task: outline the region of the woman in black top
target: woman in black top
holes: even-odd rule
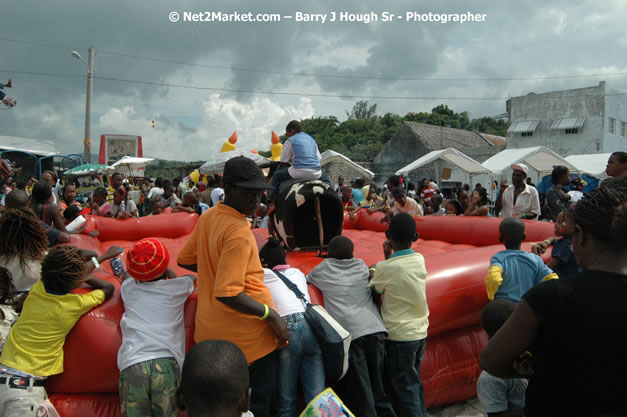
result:
[[[627,189],[624,184],[617,183],[611,188],[598,189],[585,195],[575,208],[576,231],[573,236],[573,249],[582,271],[566,277],[538,284],[526,293],[510,318],[485,347],[480,357],[480,367],[498,377],[530,377],[526,395],[525,416],[627,416]]]

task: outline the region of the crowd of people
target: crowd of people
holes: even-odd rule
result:
[[[272,238],[259,250],[250,226],[263,226],[273,209],[282,179],[323,180],[316,143],[295,120],[286,126],[289,146],[281,160],[292,165],[270,183],[252,160],[239,156],[226,162],[223,175],[193,184],[177,180],[136,181],[114,173],[107,188],[99,187],[81,203],[74,183],[60,184],[53,170],[23,189],[6,180],[0,224],[0,416],[34,416],[46,398],[45,379],[63,371],[65,337],[82,315],[114,295],[114,286],[89,274],[102,263],[126,256],[126,270],[113,267],[121,281],[120,292],[125,311],[120,324],[123,340],[118,353],[120,407],[123,415],[176,415],[177,409],[187,410],[189,416],[298,416],[300,395],[306,404],[331,385],[355,416],[427,416],[420,370],[430,322],[426,291],[427,270],[423,256],[411,248],[417,237],[415,216],[501,216],[500,240],[506,248],[492,256],[485,280],[488,303],[480,320],[490,339],[481,356],[477,394],[488,415],[522,415],[529,416],[562,415],[627,415],[624,375],[626,369],[627,333],[627,190],[625,153],[614,153],[608,162],[608,174],[613,177],[598,189],[584,194],[572,184],[568,169],[556,167],[542,208],[536,188],[526,182],[529,169],[523,164],[513,164],[512,184],[501,183],[492,213],[486,188],[458,185],[446,201],[435,181],[423,179],[418,187],[404,177],[391,175],[381,189],[356,177],[347,186],[341,176],[334,187],[347,213],[383,211],[382,221],[388,224],[380,262],[373,266],[354,256],[354,241],[338,235],[329,242],[327,257],[307,275],[289,265],[282,242]],[[69,245],[71,233],[87,233],[68,226],[83,214],[125,219],[180,211],[201,215],[175,262],[192,273],[180,276],[168,267],[171,255],[159,239],[141,239],[125,254],[115,245],[101,255]],[[309,302],[307,283],[322,291],[326,309],[351,335],[348,373],[337,382],[326,377],[321,345],[305,318],[306,304],[290,287],[297,287]],[[522,250],[526,222],[540,217],[555,222],[555,235],[533,245],[530,252]],[[194,339],[197,344],[185,358],[183,305],[197,284],[198,295]],[[551,259],[546,265],[539,256],[552,246]],[[85,283],[92,291],[78,294],[72,291]],[[10,177],[16,168],[2,164]]]

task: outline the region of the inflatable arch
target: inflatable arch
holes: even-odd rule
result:
[[[424,383],[427,408],[462,401],[476,395],[476,381],[480,372],[478,366],[478,355],[488,339],[479,326],[480,311],[488,303],[483,280],[487,271],[490,257],[502,248],[498,241],[498,227],[500,219],[489,218],[439,217],[417,217],[417,229],[421,237],[412,247],[424,255],[428,272],[427,295],[430,312],[430,324],[426,350],[421,369],[421,377]],[[46,388],[51,400],[63,417],[95,416],[100,417],[119,416],[117,353],[121,340],[119,322],[123,313],[122,301],[117,290],[113,297],[81,318],[67,337],[64,352],[64,373],[49,378]],[[197,221],[197,215],[185,213],[168,214],[166,222],[162,215],[136,219],[120,220],[98,217],[88,218],[89,228],[101,232],[98,240],[84,235],[72,235],[72,245],[102,253],[115,244],[127,249],[136,241],[146,237],[158,237],[170,250],[170,266],[179,273],[185,272],[175,264],[177,255]],[[355,256],[363,258],[367,264],[373,264],[383,259],[382,244],[386,225],[380,223],[381,213],[369,215],[362,209],[352,222],[345,215],[344,234],[355,242]],[[290,252],[287,261],[307,273],[322,260],[315,252]],[[185,328],[187,350],[193,345],[193,330],[197,296],[194,292],[185,305]],[[527,240],[532,241],[542,240],[553,233],[551,224],[525,220]],[[119,289],[119,280],[114,276],[107,261],[93,275],[110,281]],[[253,229],[259,246],[269,237],[266,229]],[[309,288],[314,302],[323,302],[322,296],[314,287]],[[522,249],[529,249],[529,243],[525,243]]]

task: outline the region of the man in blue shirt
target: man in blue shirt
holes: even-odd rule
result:
[[[294,179],[300,179],[313,180],[320,179],[322,173],[320,161],[321,156],[315,141],[310,135],[304,133],[302,125],[299,121],[293,120],[286,127],[286,133],[288,140],[284,143],[280,159],[280,163],[291,166],[278,170],[273,174],[270,184],[273,187],[268,196],[268,201],[273,201],[279,191],[280,183],[287,180]]]

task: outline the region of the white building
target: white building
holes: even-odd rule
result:
[[[525,96],[513,97],[506,102],[506,107],[511,123],[507,133],[507,148],[525,148],[539,146],[544,146],[564,157],[575,154],[608,153],[619,151],[627,151],[627,95],[607,88],[605,81],[601,81],[598,86],[539,94],[531,93]]]

